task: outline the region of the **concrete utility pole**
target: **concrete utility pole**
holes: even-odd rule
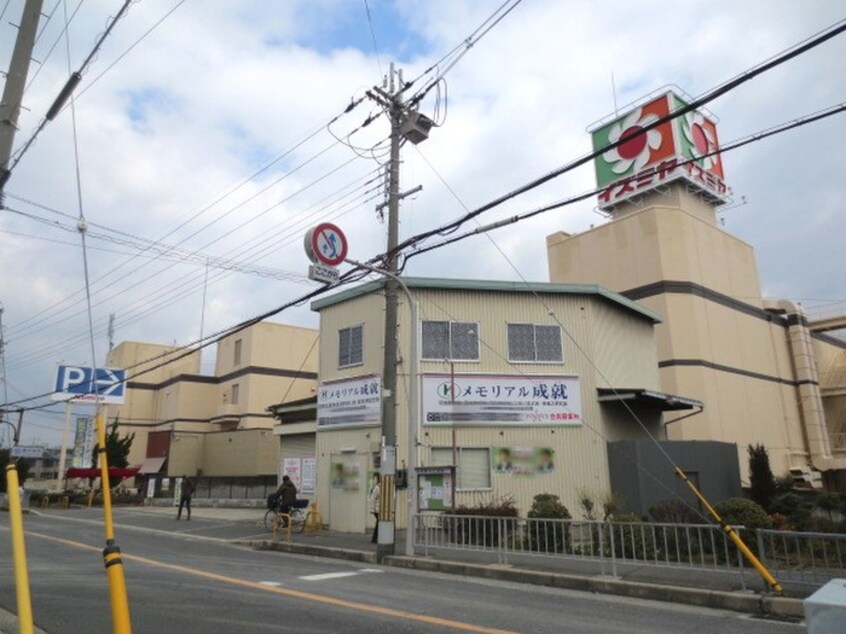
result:
[[[2,373],[3,391],[3,404],[8,403],[8,393],[5,358],[5,345],[2,320],[4,308],[0,302],[0,373]],[[0,409],[0,448],[4,447],[4,439],[8,433],[6,429],[2,425],[6,420],[6,414],[5,409]],[[11,440],[8,445],[11,446]]]
[[[395,553],[395,482],[397,459],[396,450],[397,440],[396,417],[398,289],[400,285],[397,255],[400,200],[420,190],[420,186],[402,194],[399,190],[400,147],[405,138],[416,144],[427,138],[432,121],[413,110],[414,106],[403,102],[404,83],[400,72],[396,72],[391,63],[386,92],[378,87],[368,92],[368,96],[383,105],[391,121],[390,152],[388,175],[387,201],[378,207],[388,209],[387,257],[385,263],[385,312],[382,420],[381,484],[377,552],[377,561]],[[415,478],[416,448],[414,435],[417,425],[418,412],[416,404],[408,422],[409,446],[409,496],[414,494],[416,482],[410,482]],[[411,323],[411,332],[417,338],[418,323]],[[419,381],[415,368],[409,380]],[[413,515],[410,503],[408,519],[410,523]],[[413,310],[412,322],[416,322],[416,310]],[[414,309],[415,305],[409,292],[409,299]]]
[[[39,20],[44,0],[26,0],[15,45],[11,59],[0,106],[0,207],[2,207],[2,186],[8,178],[9,166],[15,133],[18,129],[17,121],[20,111]]]
[[[396,415],[398,284],[395,278],[398,272],[396,250],[398,243],[400,132],[402,109],[401,95],[395,91],[393,63],[390,68],[389,87],[389,111],[391,127],[390,161],[388,167],[388,226],[385,297],[385,319],[383,381],[382,432],[384,445],[381,462],[381,486],[384,490],[383,499],[390,502],[387,519],[381,512],[378,532],[377,560],[381,561],[386,556],[393,555],[395,550],[394,485],[396,466]]]

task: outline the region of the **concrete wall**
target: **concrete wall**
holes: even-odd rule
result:
[[[749,444],[764,442],[769,450],[772,467],[777,476],[808,463],[809,453],[800,405],[799,382],[795,376],[786,319],[764,310],[753,247],[724,232],[716,223],[713,208],[675,185],[669,191],[647,195],[642,203],[629,206],[610,222],[578,235],[554,234],[547,237],[549,272],[551,282],[597,283],[622,293],[664,316],[664,322],[655,328],[662,390],[702,400],[706,410],[700,415],[668,426],[668,438],[682,440],[716,440],[739,444],[741,476],[748,482],[746,461],[742,459]],[[615,350],[607,358],[598,358],[600,367],[612,367]],[[838,407],[832,403],[825,408],[830,412]],[[815,350],[823,345],[815,341]]]

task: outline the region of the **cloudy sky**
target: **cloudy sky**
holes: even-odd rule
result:
[[[353,259],[366,259],[384,250],[386,228],[374,209],[381,200],[386,117],[358,130],[380,107],[367,99],[346,115],[344,109],[380,81],[393,61],[408,79],[416,78],[470,36],[501,4],[500,0],[277,0],[146,0],[132,4],[84,75],[75,106],[83,211],[89,223],[88,252],[98,363],[106,357],[108,315],[115,314],[115,339],[187,344],[205,335],[295,298],[316,285],[305,279],[304,231],[320,220],[334,220],[346,230]],[[447,71],[441,90],[430,92],[421,109],[441,122],[424,144],[403,148],[402,190],[422,185],[422,192],[403,201],[401,237],[437,226],[591,150],[587,126],[614,111],[615,98],[620,107],[670,83],[696,96],[843,18],[842,2],[769,0],[665,2],[524,0]],[[43,131],[6,186],[8,210],[0,212],[0,301],[3,305],[8,401],[49,391],[57,362],[90,364],[82,253],[75,225],[79,214],[71,111],[68,107]],[[763,296],[798,299],[812,310],[846,310],[846,280],[844,276],[846,116],[841,115],[724,155],[725,174],[739,206],[722,213],[725,229],[756,247]],[[722,144],[846,100],[846,36],[842,36],[713,101]],[[414,275],[547,280],[544,236],[558,230],[576,232],[605,221],[588,200],[500,231],[411,260],[407,272]],[[45,0],[41,31],[35,49],[16,148],[32,134],[73,68],[78,69],[121,2],[116,0]],[[594,187],[593,170],[587,165],[484,215],[483,224]],[[27,414],[23,441],[55,443],[62,420],[60,409]],[[0,23],[0,69],[8,64],[24,0],[10,0]],[[303,306],[278,315],[277,320],[316,328],[317,316]],[[209,280],[203,311],[205,264]]]

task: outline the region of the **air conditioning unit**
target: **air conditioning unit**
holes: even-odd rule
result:
[[[822,474],[817,470],[807,466],[795,467],[790,469],[790,475],[792,476],[795,487],[804,489],[823,490]]]
[[[425,115],[415,111],[407,113],[401,124],[400,131],[401,135],[415,145],[427,139],[431,128],[435,122]]]

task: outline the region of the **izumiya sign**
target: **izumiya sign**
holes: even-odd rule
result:
[[[711,202],[725,203],[730,192],[725,184],[715,120],[699,111],[692,111],[648,129],[652,125],[688,105],[683,99],[673,92],[667,92],[590,131],[594,150],[599,150],[622,140],[620,144],[603,152],[595,161],[597,184],[601,190],[599,194],[599,208],[607,210],[628,199],[681,179]]]

